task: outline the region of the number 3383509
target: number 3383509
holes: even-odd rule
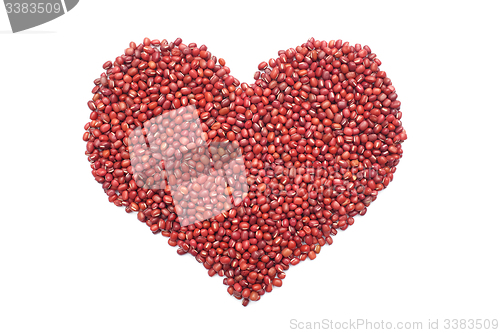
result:
[[[30,13],[34,14],[35,13],[59,13],[61,10],[61,5],[58,3],[53,4],[51,3],[7,3],[5,4],[8,14],[13,13],[17,13],[15,14],[21,13],[25,14]]]

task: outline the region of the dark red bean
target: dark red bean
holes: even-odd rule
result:
[[[180,38],[171,43],[145,38],[142,44],[131,43],[122,56],[103,64],[104,73],[94,81],[91,100],[87,104],[91,112],[83,137],[92,174],[101,185],[109,201],[133,213],[155,233],[162,234],[181,256],[189,253],[207,268],[209,276],[222,275],[229,294],[242,300],[243,306],[280,286],[288,268],[307,259],[315,259],[322,246],[333,242],[332,235],[353,225],[355,215],[366,215],[367,208],[390,183],[403,152],[401,144],[408,137],[401,123],[401,104],[392,82],[379,67],[381,63],[367,46],[351,45],[340,40],[327,42],[311,39],[296,48],[280,51],[277,58],[259,64],[252,84],[241,83],[231,75],[224,59],[214,57],[204,45],[184,44]],[[197,108],[201,128],[197,129],[185,107]],[[204,142],[230,144],[227,150],[221,148],[209,153]],[[224,169],[225,165],[233,161],[237,150],[241,153],[243,164]],[[203,174],[205,169],[213,167],[226,173],[210,175]],[[170,193],[165,186],[177,184],[178,192]],[[184,210],[189,215],[186,221],[179,219]],[[243,188],[247,186],[248,194],[243,198]],[[184,207],[178,203],[188,197]]]

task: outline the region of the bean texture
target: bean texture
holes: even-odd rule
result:
[[[402,144],[408,137],[402,123],[401,103],[391,80],[381,68],[381,62],[368,46],[352,45],[341,40],[322,41],[312,38],[297,47],[279,51],[277,57],[258,64],[253,83],[241,83],[233,76],[224,59],[215,57],[205,45],[185,44],[179,37],[173,42],[145,39],[141,44],[131,42],[121,55],[103,64],[104,72],[96,79],[87,105],[90,110],[90,121],[85,125],[83,138],[93,177],[102,187],[110,202],[132,213],[154,233],[164,236],[180,255],[190,254],[207,269],[208,276],[222,276],[228,292],[245,306],[282,285],[287,269],[305,260],[314,260],[324,244],[333,244],[332,236],[354,224],[354,216],[366,214],[368,208],[393,179],[403,153]]]

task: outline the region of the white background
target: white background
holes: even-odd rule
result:
[[[290,321],[351,320],[420,321],[452,319],[500,319],[499,221],[499,79],[498,1],[391,2],[379,1],[266,1],[228,2],[118,1],[85,0],[63,17],[27,31],[12,35],[4,7],[0,7],[1,223],[0,228],[0,333],[29,332],[283,332],[292,331]],[[276,56],[278,50],[297,46],[311,37],[323,40],[338,39],[369,45],[383,62],[381,67],[393,81],[402,104],[403,122],[408,134],[403,157],[391,186],[382,192],[363,218],[334,238],[333,246],[324,246],[318,258],[290,268],[282,286],[246,308],[228,295],[220,277],[208,278],[207,271],[190,256],[179,257],[163,236],[153,236],[145,225],[112,204],[91,175],[82,137],[90,112],[85,103],[91,98],[92,81],[102,72],[102,64],[122,53],[130,41],[140,42],[146,37],[206,44],[214,55],[224,58],[235,76],[249,83],[260,62]]]

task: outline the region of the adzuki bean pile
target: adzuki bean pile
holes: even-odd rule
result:
[[[231,75],[224,59],[213,56],[205,45],[183,44],[180,38],[172,42],[146,39],[139,46],[132,42],[122,55],[103,64],[105,72],[96,80],[88,106],[91,112],[83,137],[93,176],[101,184],[110,201],[130,213],[137,212],[137,218],[155,233],[162,233],[181,255],[189,253],[207,268],[209,276],[221,276],[229,294],[242,301],[244,306],[280,286],[289,267],[309,258],[314,260],[323,245],[332,243],[332,235],[354,223],[354,215],[364,215],[381,190],[389,186],[403,152],[401,144],[407,137],[401,122],[400,102],[390,79],[379,68],[381,62],[368,46],[352,45],[341,40],[321,41],[312,38],[302,45],[278,52],[278,57],[259,64],[254,84],[241,83]],[[176,181],[188,181],[212,163],[226,162],[236,157],[239,150],[246,170],[232,166],[233,173],[244,172],[242,181],[248,186],[248,194],[232,207],[224,203],[224,196],[242,192],[238,182],[227,184],[218,172],[202,177],[179,191],[190,199],[184,205],[203,203],[203,207],[194,212],[197,222],[190,224],[180,223],[170,188]],[[201,137],[210,145],[217,143],[225,146],[209,156],[199,141],[197,146],[183,115],[189,106],[194,108],[201,122]],[[154,145],[134,136],[134,129],[154,130]],[[202,208],[213,209],[218,215],[212,216]],[[168,177],[165,167],[175,171]]]

